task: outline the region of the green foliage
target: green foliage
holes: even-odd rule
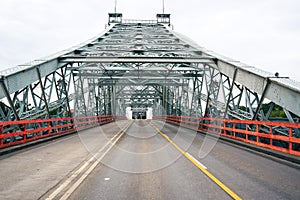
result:
[[[247,108],[244,106],[240,106],[239,109],[245,111],[247,111]]]
[[[286,115],[283,109],[283,108],[278,105],[275,104],[273,109],[270,115],[270,118],[286,118]],[[261,108],[266,115],[269,110],[269,109],[272,105],[272,103],[267,103],[269,104],[263,104]],[[244,106],[240,106],[239,109],[244,111],[248,111],[248,109]],[[291,113],[293,118],[297,116]]]
[[[282,107],[279,106],[275,104],[275,105],[270,115],[270,118],[286,118],[286,115]],[[262,109],[265,114],[267,113],[269,109],[272,104],[273,103],[268,103],[270,104],[264,104],[262,105]]]
[[[284,113],[283,109],[275,109],[277,110],[273,110],[271,113],[270,118],[286,118],[285,111]]]
[[[50,110],[50,114],[49,112],[50,116],[53,116],[57,115],[58,111],[58,108]]]

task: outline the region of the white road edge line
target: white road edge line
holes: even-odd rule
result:
[[[85,168],[95,159],[95,155],[92,157],[87,161],[76,171],[62,184],[47,198],[45,199],[47,200],[51,200],[55,198],[59,193],[73,181]],[[113,138],[104,145],[99,151],[100,153],[105,147],[112,142],[110,141],[115,138],[114,136]],[[117,133],[116,135],[118,135]]]
[[[122,136],[125,133],[123,132],[111,145],[97,161],[85,172],[84,173],[80,178],[80,179],[77,180],[67,191],[60,199],[61,200],[65,200],[69,198],[69,197],[77,188],[84,180],[94,169],[101,161],[116,143]]]
[[[86,161],[84,165],[83,165],[75,172],[62,184],[48,197],[47,196],[46,200],[52,200],[63,190],[89,165],[89,163],[93,162],[94,159],[98,159],[96,158],[100,153],[100,152],[104,150],[110,143],[111,145],[97,161],[85,172],[84,173],[79,180],[77,180],[74,184],[60,199],[67,199],[75,190],[81,183],[91,172],[99,163],[108,152],[115,144],[127,130],[129,126],[126,126],[126,128],[119,132],[104,145],[96,154],[87,161]],[[111,142],[118,136],[119,136],[112,144]],[[71,189],[75,189],[72,191],[71,193]],[[73,186],[78,185],[75,187]]]
[[[206,169],[208,168],[204,165],[190,154],[187,152],[185,153],[188,154],[191,158],[205,169]]]

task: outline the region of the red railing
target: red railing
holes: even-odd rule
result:
[[[299,136],[300,128],[300,123],[278,122],[261,121],[243,120],[224,119],[210,118],[202,118],[183,116],[159,116],[152,119],[163,120],[170,123],[205,132],[216,134],[225,137],[245,142],[259,146],[290,154],[300,156],[300,140]]]
[[[44,119],[30,120],[10,121],[6,121],[0,122],[0,148],[21,144],[47,137],[58,135],[88,128],[112,122],[115,120],[115,116],[109,115],[107,116],[95,116],[87,117],[65,118],[58,118]]]

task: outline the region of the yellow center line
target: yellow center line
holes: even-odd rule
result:
[[[186,152],[182,149],[175,143],[165,134],[161,131],[155,126],[151,123],[151,126],[163,137],[169,142],[181,153],[196,166],[206,175],[214,182],[231,197],[236,200],[241,200],[242,198],[240,197],[224,184],[219,180],[212,174],[202,165],[193,158],[190,154]]]

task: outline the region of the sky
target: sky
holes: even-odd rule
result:
[[[201,46],[220,54],[255,67],[274,73],[279,72],[280,76],[289,77],[300,82],[299,64],[300,60],[300,0],[294,0],[225,0],[165,0],[165,13],[170,13],[174,30],[189,37]],[[108,16],[108,12],[113,12],[115,0],[0,0],[0,70],[12,67],[53,54],[76,45],[89,39],[104,31]],[[117,0],[117,12],[123,13],[123,19],[155,19],[156,13],[162,13],[162,0]]]

